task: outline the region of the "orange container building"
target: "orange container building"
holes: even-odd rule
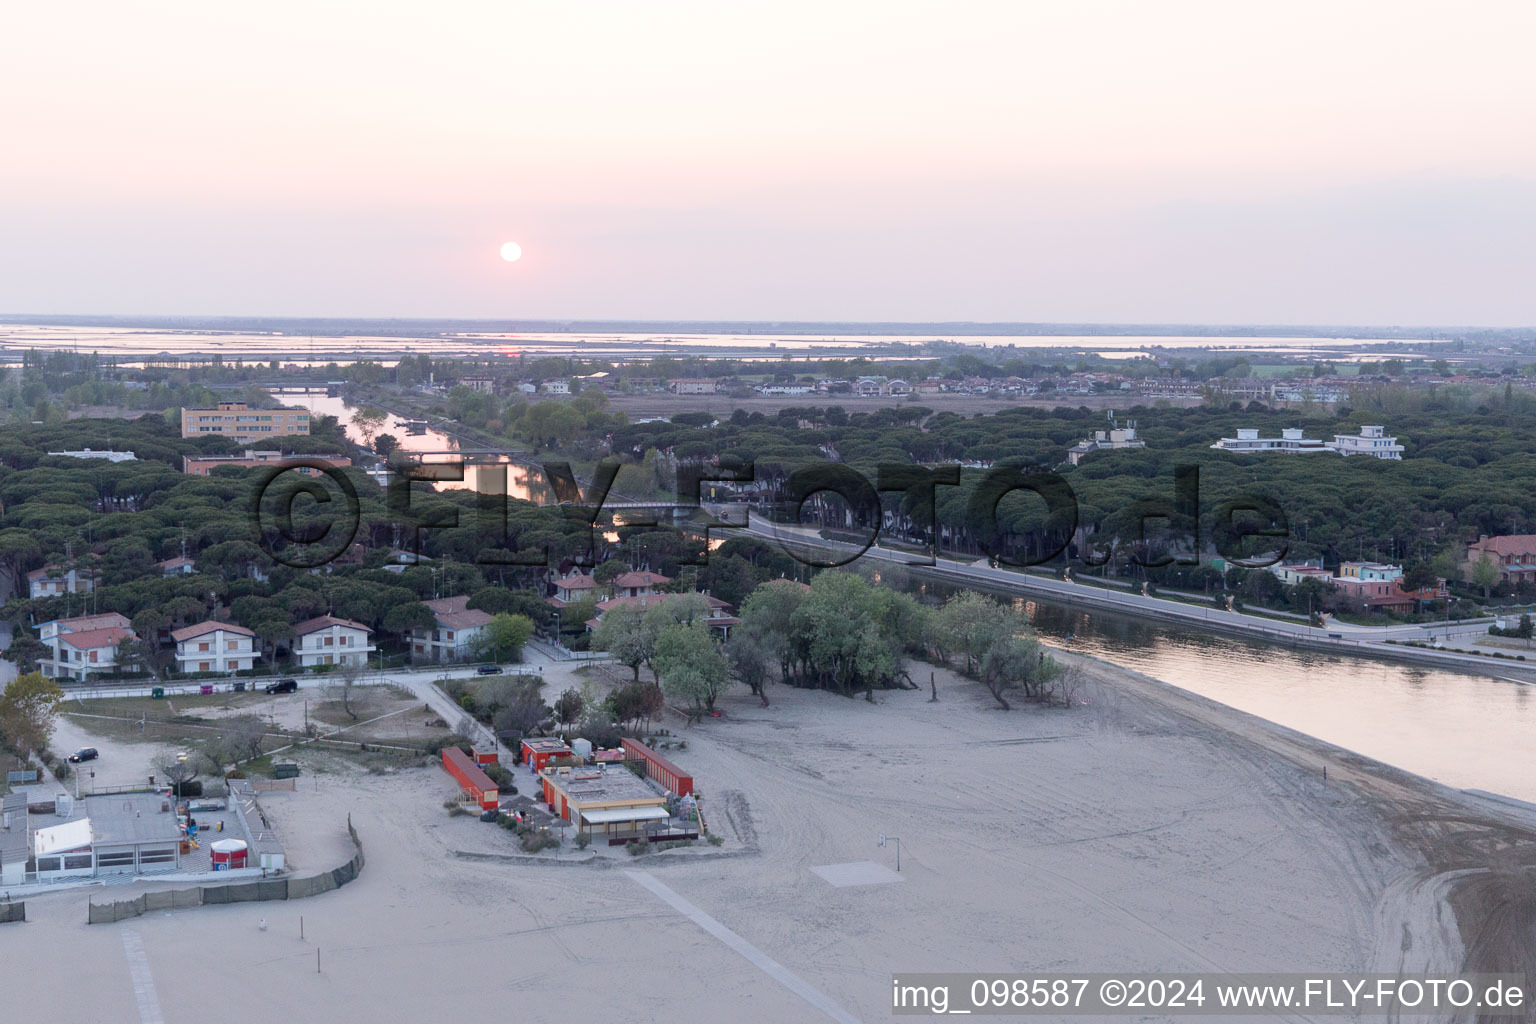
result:
[[[669,791],[680,796],[686,796],[692,794],[694,783],[692,777],[684,772],[658,753],[636,739],[624,738],[621,743],[625,751],[627,760],[639,760],[644,763],[647,777],[657,782]]]
[[[476,801],[481,808],[486,810],[495,809],[499,806],[499,788],[472,759],[459,747],[445,747],[442,752],[443,769],[457,781],[469,796]]]

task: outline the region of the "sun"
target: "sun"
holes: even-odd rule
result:
[[[504,261],[511,262],[516,262],[521,258],[522,250],[519,244],[511,241],[505,243],[501,246],[500,253],[501,257]]]

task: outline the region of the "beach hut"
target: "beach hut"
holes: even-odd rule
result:
[[[246,867],[248,854],[247,843],[242,840],[232,839],[216,840],[210,847],[210,860],[214,871],[242,869]]]

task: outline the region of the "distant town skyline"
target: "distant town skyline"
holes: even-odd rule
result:
[[[282,0],[254,9],[144,10],[88,0],[67,10],[33,7],[7,13],[13,48],[0,72],[9,158],[0,164],[0,309],[16,313],[714,320],[971,321],[1522,326],[1536,323],[1536,71],[1524,51],[1536,28],[1536,8],[1511,2],[1456,9],[1431,3],[1299,3],[1261,13],[1215,2],[781,4],[759,10],[692,2],[647,7],[597,2],[574,8],[471,3],[434,15],[402,2],[309,6]],[[505,242],[522,247],[516,263],[501,258]]]

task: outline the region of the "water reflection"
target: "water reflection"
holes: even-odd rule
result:
[[[1536,802],[1536,748],[1529,740],[1536,723],[1529,684],[1502,677],[1469,674],[1342,656],[1160,626],[1140,620],[1035,601],[1023,601],[1022,606],[1047,644],[1099,657],[1249,713],[1455,787],[1482,789]]]

